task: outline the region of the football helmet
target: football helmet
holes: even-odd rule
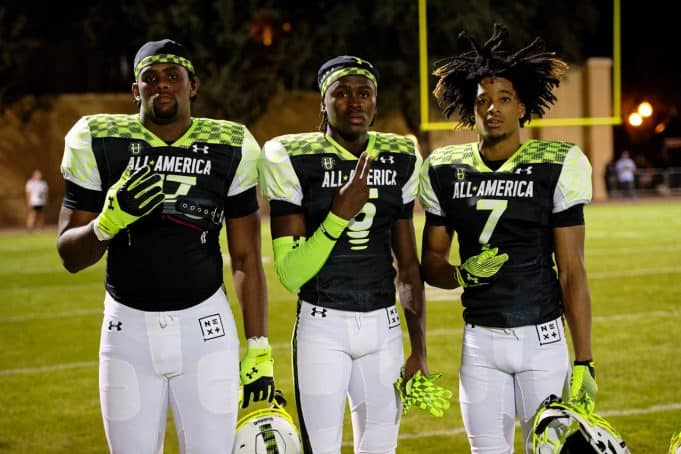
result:
[[[292,418],[285,409],[286,401],[283,397],[281,391],[277,390],[274,398],[270,407],[252,411],[238,420],[232,454],[300,454],[302,450],[299,432]]]
[[[630,454],[628,447],[617,431],[606,421],[595,413],[588,414],[578,407],[562,401],[558,396],[551,395],[540,405],[534,418],[532,436],[533,454],[568,454],[587,453],[610,454]]]

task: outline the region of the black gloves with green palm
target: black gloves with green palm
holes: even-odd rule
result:
[[[150,166],[146,165],[134,171],[126,169],[118,181],[111,186],[107,192],[104,207],[94,224],[94,232],[100,241],[111,239],[120,231],[152,211],[164,201],[163,182],[161,175],[151,172]]]
[[[455,266],[455,277],[459,285],[464,288],[488,284],[489,282],[493,280],[496,274],[499,270],[509,258],[508,254],[498,254],[498,248],[490,248],[484,247],[480,254],[470,257],[460,266]]]

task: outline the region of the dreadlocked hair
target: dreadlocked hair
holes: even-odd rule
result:
[[[568,66],[565,62],[555,57],[555,52],[546,52],[543,40],[537,36],[530,44],[514,53],[509,53],[500,49],[508,34],[506,27],[495,23],[493,35],[481,46],[465,31],[461,32],[458,37],[468,41],[472,49],[457,56],[438,62],[433,75],[439,78],[433,93],[445,116],[449,118],[454,112],[458,113],[462,125],[471,128],[475,125],[475,103],[478,81],[487,76],[502,77],[511,81],[521,102],[525,105],[525,114],[519,121],[521,126],[531,119],[532,113],[540,118],[544,115],[545,109],[549,108],[556,100],[553,89],[559,86],[560,80],[567,70]]]

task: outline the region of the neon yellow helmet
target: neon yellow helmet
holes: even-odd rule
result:
[[[532,436],[533,454],[587,454],[591,453],[606,454],[630,454],[628,447],[617,431],[606,421],[595,413],[588,414],[578,407],[564,402],[555,395],[551,395],[540,405],[534,418]]]

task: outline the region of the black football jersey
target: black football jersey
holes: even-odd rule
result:
[[[391,226],[397,218],[411,218],[418,185],[418,174],[421,162],[413,141],[405,137],[394,134],[371,132],[366,151],[374,159],[367,181],[370,188],[369,200],[352,220],[335,245],[326,262],[316,276],[302,286],[299,292],[300,299],[320,306],[343,310],[369,311],[396,304],[394,280],[396,273],[392,263],[391,246]],[[271,216],[298,213],[304,214],[308,238],[328,215],[334,195],[347,182],[357,163],[357,158],[329,137],[318,132],[280,136],[264,144],[261,174],[261,186],[271,205]]]
[[[126,305],[143,310],[177,310],[197,304],[213,294],[223,284],[223,264],[218,238],[224,217],[238,217],[253,213],[258,207],[254,188],[257,181],[257,164],[260,154],[259,145],[244,126],[233,122],[196,118],[183,136],[170,145],[158,138],[140,123],[138,115],[100,115],[82,117],[66,135],[62,171],[68,187],[63,204],[70,208],[95,212],[101,211],[108,188],[119,179],[125,168],[137,169],[147,164],[164,179],[163,188],[165,199],[162,205],[117,234],[108,245],[106,288],[113,298]]]
[[[489,169],[480,156],[477,143],[448,146],[435,150],[424,163],[420,178],[420,199],[427,212],[427,222],[446,226],[457,233],[461,263],[470,257],[479,254],[483,247],[498,247],[500,253],[507,253],[509,258],[489,285],[468,287],[463,291],[464,319],[469,323],[497,327],[511,327],[542,323],[557,317],[562,313],[561,292],[554,265],[553,215],[577,205],[589,203],[591,196],[591,167],[586,157],[576,145],[564,142],[532,140],[525,142],[496,172]]]

